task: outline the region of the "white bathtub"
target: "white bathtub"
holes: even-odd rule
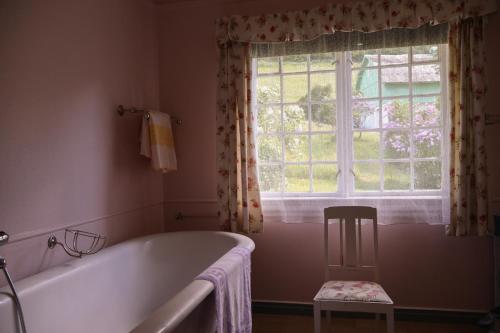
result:
[[[254,250],[254,242],[247,237],[231,233],[194,231],[158,234],[131,240],[105,249],[98,254],[75,260],[19,281],[15,282],[23,307],[28,333],[123,333],[127,332],[146,333],[198,330],[193,324],[186,323],[185,317],[196,318],[195,314],[213,295],[207,298],[211,293],[213,286],[210,282],[194,280],[195,277],[233,247],[239,245]],[[0,333],[11,333],[18,332],[13,303],[5,294],[11,292],[5,287],[0,290]],[[8,265],[17,265],[14,261]],[[205,319],[207,312],[203,310]]]

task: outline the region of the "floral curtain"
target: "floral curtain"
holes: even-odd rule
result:
[[[250,43],[304,41],[337,31],[349,31],[372,32],[395,28],[416,28],[428,23],[433,24],[455,21],[459,31],[467,18],[485,15],[496,11],[496,0],[472,0],[468,1],[448,0],[369,0],[338,4],[331,4],[306,10],[256,16],[235,15],[218,19],[216,25],[216,35],[219,54],[217,100],[217,191],[220,220],[224,230],[250,233],[263,231],[263,222],[257,175],[255,145],[252,130],[253,116],[251,108],[251,68]],[[461,226],[471,225],[471,220],[485,219],[486,205],[482,202],[469,205],[467,209],[456,208],[481,192],[484,179],[473,182],[477,175],[485,176],[485,171],[477,172],[485,165],[474,162],[480,153],[483,141],[477,139],[477,127],[472,128],[462,122],[458,128],[461,138],[469,139],[474,136],[475,140],[459,147],[458,155],[467,150],[467,162],[459,161],[460,169],[455,169],[457,187],[463,192],[454,196],[457,205],[452,208],[455,219],[450,228],[452,234],[468,234],[474,228]],[[466,115],[482,112],[482,102],[473,101],[463,93],[454,93],[454,102],[458,99],[467,110]],[[463,50],[457,51],[458,57],[464,57],[462,52],[483,43],[478,37],[473,44],[463,43]],[[474,74],[470,87],[481,87],[482,78],[478,72]],[[464,87],[466,80],[460,80],[457,84],[459,91],[466,92],[469,87]],[[464,118],[458,104],[453,107],[458,118]],[[467,69],[461,65],[456,68],[458,74]],[[468,193],[472,183],[477,192]],[[474,173],[467,172],[467,165],[475,169]],[[470,54],[471,62],[479,58]],[[475,217],[466,219],[464,214]],[[484,115],[480,123],[484,125]],[[486,229],[477,233],[482,234]]]
[[[219,207],[218,214],[223,230],[235,232],[252,233],[263,232],[263,221],[257,176],[255,142],[253,132],[253,115],[251,109],[251,62],[248,43],[229,42],[218,45],[219,59],[218,69],[217,116],[216,122],[217,128],[217,194]]]
[[[485,18],[479,17],[451,23],[449,33],[449,89],[451,122],[450,175],[450,197],[451,213],[450,224],[447,231],[449,235],[488,235],[487,192],[487,184],[485,142],[485,92],[486,94],[484,39]]]
[[[217,23],[216,37],[219,42],[234,41],[254,43],[265,42],[283,42],[288,41],[311,40],[322,35],[342,31],[348,32],[352,31],[371,32],[395,28],[416,28],[428,23],[435,24],[449,22],[455,19],[481,16],[496,11],[497,4],[495,0],[470,0],[466,1],[450,0],[370,0],[366,1],[356,1],[338,4],[330,4],[306,10],[256,16],[249,16],[235,15],[219,19]]]

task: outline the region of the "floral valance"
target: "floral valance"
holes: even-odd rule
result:
[[[222,44],[228,41],[251,42],[275,42],[311,40],[321,35],[339,31],[348,32],[352,31],[371,32],[394,28],[416,28],[428,23],[433,24],[448,22],[458,19],[485,15],[496,11],[497,7],[496,0],[470,0],[466,1],[448,0],[427,0],[423,1],[409,0],[374,0],[370,1],[360,1],[338,4],[331,4],[307,10],[286,12],[281,14],[269,14],[257,16],[249,16],[235,15],[219,19],[217,23],[217,41]]]

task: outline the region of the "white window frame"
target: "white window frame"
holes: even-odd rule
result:
[[[381,199],[395,197],[402,198],[441,198],[447,188],[447,174],[448,166],[447,159],[442,157],[448,154],[449,146],[448,99],[447,55],[448,49],[447,44],[438,44],[438,52],[439,56],[437,61],[419,61],[415,65],[440,64],[441,93],[423,94],[413,94],[412,81],[413,47],[409,47],[409,58],[406,64],[382,65],[379,52],[377,66],[369,66],[378,70],[378,96],[373,98],[365,98],[361,100],[377,101],[381,108],[383,100],[409,99],[411,114],[410,127],[396,128],[392,130],[408,130],[411,136],[413,129],[413,98],[440,96],[441,126],[432,126],[441,130],[441,157],[435,158],[414,158],[413,138],[410,142],[410,157],[403,160],[410,163],[410,190],[400,191],[383,189],[384,162],[391,162],[391,159],[384,159],[382,151],[384,129],[382,125],[383,118],[381,110],[379,116],[379,127],[375,129],[353,129],[352,123],[351,92],[352,63],[350,59],[352,52],[335,52],[336,66],[333,70],[310,71],[310,61],[307,62],[307,71],[283,73],[282,68],[282,57],[279,59],[279,73],[257,74],[257,61],[254,57],[252,64],[253,68],[252,89],[256,91],[258,76],[280,76],[280,102],[267,104],[281,107],[281,121],[283,125],[284,115],[283,106],[296,103],[283,103],[283,77],[288,75],[307,74],[308,89],[310,89],[310,73],[321,73],[334,72],[336,76],[336,131],[311,131],[311,97],[308,93],[308,132],[286,132],[286,134],[305,135],[311,138],[312,134],[328,134],[335,133],[337,141],[337,161],[331,162],[311,161],[313,140],[309,139],[309,159],[304,162],[285,162],[285,151],[284,140],[282,140],[281,161],[275,164],[302,165],[308,165],[311,169],[314,164],[336,164],[338,169],[337,180],[337,192],[285,192],[283,187],[281,192],[261,192],[263,198],[295,198],[299,197],[340,198],[377,198]],[[379,160],[380,166],[380,191],[354,191],[354,185],[355,178],[353,170],[354,159],[353,140],[353,133],[358,131],[375,132],[380,132]],[[414,190],[413,164],[417,160],[436,160],[441,161],[441,190]],[[407,66],[409,71],[408,95],[392,96],[382,96],[382,68]],[[256,99],[257,94],[253,94],[252,108],[258,112],[258,107]],[[309,189],[312,190],[313,183],[312,170],[309,171]],[[284,184],[285,168],[281,174],[281,188]],[[283,129],[275,135],[284,137],[285,133]],[[257,113],[254,121],[257,122]],[[402,162],[397,159],[393,162]],[[417,129],[425,129],[424,126]],[[264,163],[269,165],[274,163]]]

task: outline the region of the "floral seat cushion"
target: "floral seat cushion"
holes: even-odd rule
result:
[[[343,301],[366,302],[374,302],[392,304],[393,302],[381,286],[375,282],[363,281],[329,281],[323,284],[323,285],[315,297],[315,300],[334,300]]]

